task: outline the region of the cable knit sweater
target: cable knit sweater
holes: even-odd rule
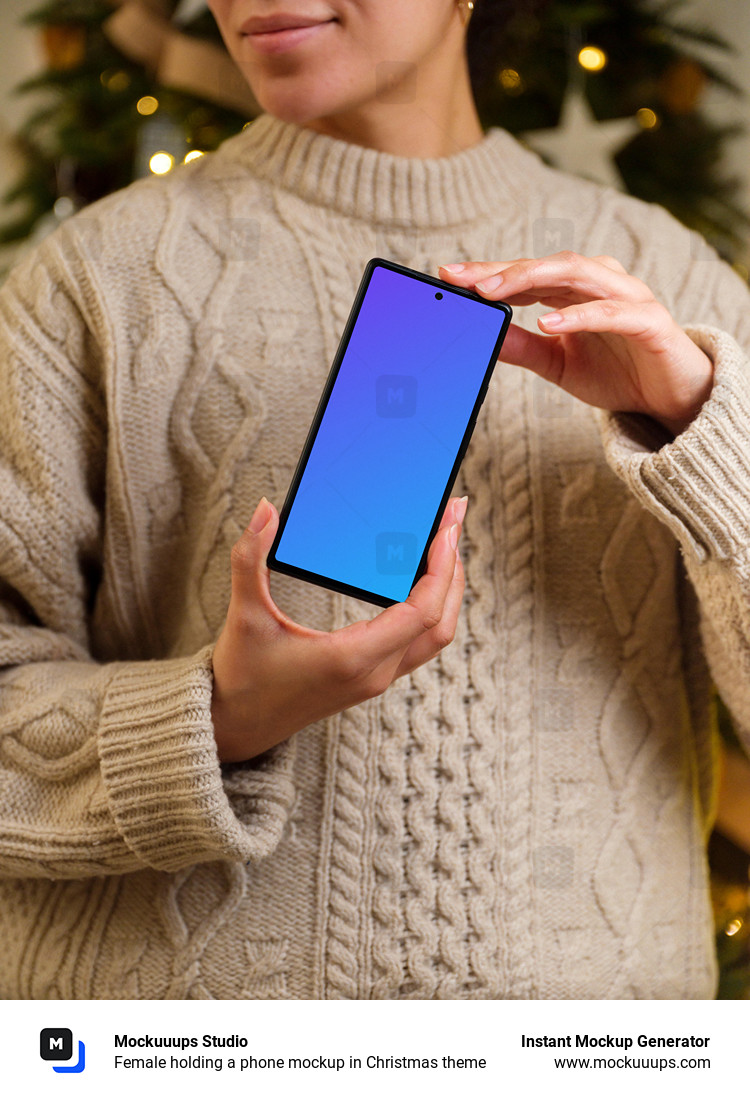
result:
[[[138,182],[67,221],[13,271],[0,296],[0,997],[19,998],[693,998],[712,996],[716,980],[705,852],[715,775],[709,668],[744,737],[750,739],[750,370],[750,300],[741,280],[663,210],[553,171],[500,130],[469,150],[436,160],[402,159],[331,139],[263,115],[218,151],[161,179]],[[250,764],[219,765],[211,725],[212,649],[229,603],[229,552],[262,494],[281,504],[367,258],[377,254],[434,274],[441,262],[548,254],[566,245],[587,254],[611,253],[652,288],[715,363],[716,386],[696,420],[674,441],[646,417],[598,413],[520,368],[499,364],[456,488],[471,499],[462,543],[468,586],[455,640],[440,656],[375,699],[305,730]],[[375,611],[351,599],[275,575],[274,594],[285,611],[306,624],[332,629]],[[532,328],[540,309],[525,308],[515,320]]]

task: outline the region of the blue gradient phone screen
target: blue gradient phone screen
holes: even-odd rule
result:
[[[502,311],[445,290],[441,300],[435,299],[438,288],[386,268],[375,266],[276,552],[277,561],[401,602],[408,595],[504,321]]]

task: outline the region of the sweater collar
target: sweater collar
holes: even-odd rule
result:
[[[312,203],[330,207],[343,214],[377,223],[413,227],[436,227],[453,225],[496,213],[510,192],[518,202],[518,182],[529,168],[520,164],[528,155],[507,132],[492,127],[476,146],[442,158],[399,157],[330,137],[263,113],[227,144],[240,162],[251,167],[256,176],[273,180],[276,185]]]

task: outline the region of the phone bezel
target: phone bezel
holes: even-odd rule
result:
[[[277,550],[331,395],[374,270],[379,266],[438,288],[444,294],[452,293],[477,301],[504,314],[504,319],[479,390],[421,557],[410,585],[410,591],[424,573],[430,545],[435,535],[472,435],[478,414],[486,394],[495,365],[512,317],[511,307],[503,301],[489,301],[473,291],[452,285],[434,277],[379,257],[374,257],[366,264],[352,307],[280,513],[279,526],[267,559],[268,567],[276,572],[310,582],[329,590],[360,599],[380,607],[388,607],[400,601],[279,561],[276,557]]]

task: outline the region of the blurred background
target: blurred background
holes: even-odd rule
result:
[[[472,81],[483,125],[506,127],[556,166],[659,203],[704,236],[747,282],[750,263],[750,3],[733,0],[525,0],[498,29],[496,13],[504,0],[478,0],[467,37]],[[5,0],[0,7],[0,279],[18,257],[78,209],[141,176],[167,173],[183,161],[209,152],[258,114],[258,105],[224,50],[204,0]],[[721,998],[750,999],[750,765],[739,747],[725,709],[716,701],[723,761],[717,824],[710,846]]]

